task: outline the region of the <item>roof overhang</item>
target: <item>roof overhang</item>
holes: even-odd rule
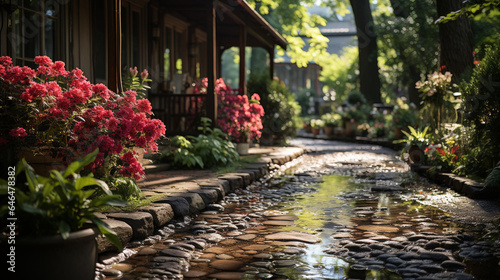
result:
[[[288,43],[267,21],[244,0],[215,0],[211,1],[203,0],[163,0],[159,2],[166,9],[167,13],[171,13],[176,16],[181,17],[201,30],[208,30],[207,26],[208,22],[207,18],[209,14],[208,9],[215,8],[217,20],[217,36],[221,39],[219,43],[226,47],[237,46],[241,26],[245,27],[247,34],[247,46],[273,48],[276,44],[285,50]]]

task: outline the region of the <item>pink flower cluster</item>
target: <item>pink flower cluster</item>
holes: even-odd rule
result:
[[[0,57],[0,81],[20,90],[19,102],[29,109],[30,115],[22,124],[10,130],[8,135],[0,135],[0,144],[8,142],[8,137],[18,140],[27,136],[33,136],[37,141],[34,145],[43,146],[63,143],[73,153],[86,154],[99,147],[99,154],[92,167],[93,171],[105,165],[105,162],[116,162],[119,174],[140,179],[144,173],[142,164],[137,161],[133,147],[138,147],[154,151],[159,150],[156,142],[166,131],[165,125],[159,120],[150,118],[152,108],[150,102],[146,99],[137,100],[135,91],[130,90],[120,95],[111,91],[103,84],[91,84],[80,69],[65,71],[64,62],[59,61],[53,62],[48,56],[40,56],[35,58],[35,63],[39,65],[36,71],[28,67],[13,66],[11,57]],[[49,128],[54,129],[51,140],[46,138],[46,133],[39,130],[41,122],[50,124]]]
[[[241,95],[233,94],[231,88],[221,79],[217,79],[215,89],[217,93],[218,101],[218,118],[217,123],[220,128],[234,139],[238,143],[242,143],[254,140],[259,139],[261,135],[261,131],[263,127],[261,117],[265,116],[263,106],[259,104],[260,98],[259,94],[254,93],[250,99],[245,95]]]

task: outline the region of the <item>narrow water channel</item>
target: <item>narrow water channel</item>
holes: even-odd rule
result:
[[[498,259],[479,258],[472,262],[463,262],[459,255],[466,252],[488,255],[487,243],[476,243],[466,227],[452,221],[449,215],[433,207],[422,205],[412,200],[404,200],[404,192],[373,192],[373,180],[360,180],[349,176],[333,175],[318,176],[292,171],[285,175],[256,183],[239,193],[228,195],[225,200],[197,216],[192,220],[180,221],[170,224],[165,230],[172,233],[168,237],[133,249],[136,254],[122,262],[109,266],[123,271],[122,275],[105,279],[374,279],[382,280],[403,279],[498,279]],[[389,181],[402,180],[399,176],[391,177]],[[176,255],[175,250],[186,253]]]

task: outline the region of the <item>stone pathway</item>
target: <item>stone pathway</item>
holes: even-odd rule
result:
[[[327,274],[329,278],[346,276],[362,279],[370,272],[396,273],[391,279],[474,279],[465,268],[476,266],[485,271],[498,271],[499,252],[488,242],[474,242],[472,235],[454,230],[447,232],[440,230],[443,224],[450,225],[457,221],[456,217],[438,213],[434,210],[422,211],[419,215],[405,212],[406,204],[400,203],[396,209],[389,202],[396,197],[413,204],[415,200],[432,201],[425,196],[445,195],[447,191],[431,185],[414,185],[415,179],[406,164],[398,160],[394,151],[376,146],[324,141],[299,139],[292,142],[312,152],[296,160],[271,160],[275,168],[263,181],[236,174],[224,176],[240,187],[220,187],[216,193],[223,193],[222,200],[196,204],[192,194],[186,195],[160,185],[148,184],[152,192],[160,193],[167,189],[176,195],[160,202],[174,209],[184,207],[189,216],[173,214],[174,218],[165,225],[154,226],[154,235],[130,242],[125,251],[119,254],[100,254],[99,275],[112,279],[296,279],[302,276],[312,280]],[[323,223],[321,227],[307,226],[289,210],[306,197],[315,195],[318,190],[310,186],[320,183],[323,176],[333,174],[352,176],[352,182],[364,184],[362,188],[346,189],[333,198],[346,203],[366,201],[353,208],[331,206],[336,218]],[[313,248],[320,248],[324,263],[309,263]],[[487,221],[492,217],[481,211],[480,204],[471,203],[471,213],[476,213]],[[177,205],[175,197],[183,197],[188,205]],[[200,186],[211,184],[203,178],[195,182]],[[191,221],[190,207],[200,213]],[[327,262],[328,256],[337,260],[333,267]],[[284,175],[287,170],[293,170],[294,176]],[[333,270],[338,270],[337,274],[331,276]],[[453,195],[464,201],[468,199]],[[343,217],[348,212],[349,220]],[[290,205],[284,210],[283,204]],[[190,188],[186,183],[183,188]]]

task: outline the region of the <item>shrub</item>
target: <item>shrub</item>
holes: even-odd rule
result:
[[[271,81],[266,74],[252,75],[248,82],[248,92],[260,92],[261,103],[266,113],[263,119],[262,141],[265,144],[281,144],[285,142],[287,138],[294,137],[302,124],[299,117],[301,110],[300,105],[296,102],[294,94],[281,82],[274,80]]]
[[[36,70],[26,67],[13,66],[11,57],[2,56],[0,60],[0,117],[3,123],[0,129],[0,146],[11,146],[8,148],[18,148],[23,147],[35,153],[49,153],[54,157],[64,159],[67,164],[78,155],[87,154],[99,147],[99,153],[90,168],[93,172],[105,170],[103,176],[127,176],[140,179],[144,172],[133,148],[138,147],[157,151],[156,141],[166,132],[165,126],[160,120],[151,118],[151,103],[146,99],[137,100],[135,91],[131,90],[121,93],[114,93],[102,84],[91,84],[80,69],[65,70],[63,61],[52,62],[48,56],[36,56],[35,63],[39,66]]]
[[[189,136],[186,138],[182,136],[175,136],[169,143],[170,147],[163,151],[159,160],[163,162],[173,162],[175,167],[200,168],[211,168],[216,166],[225,165],[238,160],[239,156],[233,144],[226,133],[217,128],[211,129],[211,120],[207,118],[201,118],[202,126],[197,128],[202,132],[197,136]]]
[[[475,156],[468,156],[466,160],[465,168],[478,176],[485,177],[500,159],[500,124],[500,47],[496,46],[487,48],[484,59],[478,64],[474,70],[471,78],[468,83],[462,82],[461,87],[463,98],[464,123],[474,128],[471,139],[474,146],[473,150]]]

